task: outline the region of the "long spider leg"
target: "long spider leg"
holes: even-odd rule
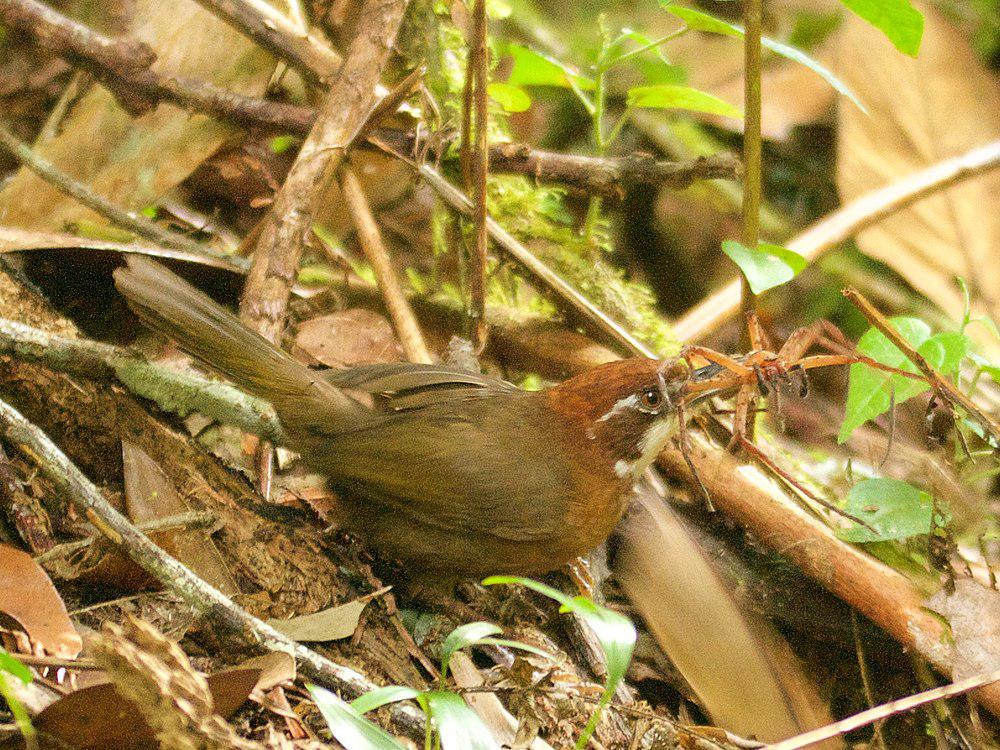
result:
[[[877,533],[870,524],[813,493],[799,482],[788,472],[778,465],[757,446],[744,438],[741,438],[741,445],[747,452],[755,457],[767,468],[804,495],[823,507],[868,529],[873,532]]]
[[[683,401],[681,399],[676,406],[678,423],[677,438],[677,446],[691,474],[701,491],[709,512],[716,512],[710,494],[690,456],[690,446]]]

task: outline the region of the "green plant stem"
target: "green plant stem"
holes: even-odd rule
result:
[[[628,59],[642,54],[647,51],[654,49],[687,33],[691,29],[686,24],[679,29],[675,31],[634,50],[625,53],[607,65],[606,69],[613,67]]]
[[[743,9],[745,32],[744,38],[745,66],[744,165],[745,173],[742,209],[743,218],[742,241],[747,248],[756,248],[759,242],[760,226],[759,220],[762,186],[761,92],[761,33],[763,0],[744,0]],[[746,319],[755,313],[755,298],[744,276],[742,284],[741,309]]]
[[[599,721],[604,709],[610,702],[613,692],[613,688],[609,685],[605,690],[574,746],[574,750],[583,750],[596,730]]]
[[[7,675],[0,670],[0,695],[6,703],[23,738],[26,750],[38,750],[39,747],[36,730],[31,722],[30,717],[25,707],[7,682]]]

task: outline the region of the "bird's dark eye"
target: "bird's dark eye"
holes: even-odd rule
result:
[[[639,402],[641,407],[648,410],[654,410],[660,407],[663,401],[663,394],[657,389],[651,388],[644,391],[639,394]]]

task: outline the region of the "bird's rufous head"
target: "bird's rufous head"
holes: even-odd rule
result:
[[[677,402],[683,397],[689,371],[683,361],[634,358],[605,364],[570,379],[555,387],[549,392],[555,406],[564,417],[573,421],[588,441],[593,441],[601,452],[605,453],[615,474],[621,478],[638,478],[677,430]]]

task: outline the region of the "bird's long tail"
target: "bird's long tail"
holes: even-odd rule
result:
[[[114,271],[116,285],[138,316],[155,330],[174,340],[188,353],[225,375],[244,390],[273,404],[286,431],[292,434],[315,426],[327,432],[355,426],[365,412],[360,405],[312,371],[247,327],[235,316],[160,264],[139,256],[131,256],[126,267]]]

